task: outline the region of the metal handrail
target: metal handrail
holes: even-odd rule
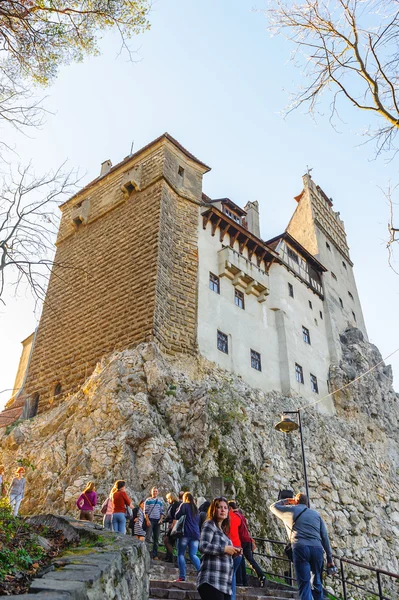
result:
[[[333,555],[334,560],[339,563],[339,574],[332,576],[341,583],[342,600],[348,600],[348,595],[347,586],[349,586],[375,596],[379,600],[397,600],[399,597],[399,589],[396,596],[388,596],[384,594],[382,586],[381,576],[388,577],[397,580],[399,585],[399,574],[393,573],[389,571],[354,561],[354,560]],[[356,583],[347,578],[344,567],[344,563],[375,573],[377,582],[378,590],[370,589]],[[254,554],[271,560],[275,560],[288,563],[289,570],[289,574],[286,572],[282,574],[269,571],[264,571],[266,575],[276,577],[291,582],[288,586],[292,587],[296,581],[293,571],[293,563],[285,556],[280,556],[273,553],[255,551]],[[262,537],[253,537],[255,543],[264,543],[273,544],[282,547],[286,547],[286,542]],[[339,596],[331,594],[338,600]],[[281,585],[286,585],[282,582]]]
[[[384,569],[381,569],[360,563],[353,560],[333,555],[334,560],[339,564],[339,575],[334,576],[340,581],[343,600],[348,600],[348,595],[347,586],[360,590],[365,593],[373,595],[380,600],[394,600],[399,597],[399,593],[395,596],[387,596],[383,591],[381,579],[382,575],[399,581],[399,574],[392,573]],[[344,567],[344,563],[352,565],[358,568],[366,570],[376,574],[378,590],[368,588],[348,579]],[[257,555],[274,560],[289,562],[290,566],[290,573],[288,577],[287,574],[281,575],[277,573],[273,573],[267,572],[267,574],[290,580],[292,583],[296,580],[292,572],[292,565],[288,558],[260,552],[256,552]],[[274,544],[285,547],[286,543],[281,541],[267,538],[254,538],[255,542],[260,542]],[[338,598],[338,596],[333,597]]]

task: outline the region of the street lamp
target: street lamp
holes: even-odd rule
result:
[[[299,429],[301,443],[302,457],[305,485],[306,493],[308,501],[308,508],[310,505],[309,490],[308,483],[307,474],[305,453],[302,430],[301,418],[300,409],[294,411],[284,411],[279,422],[274,426],[276,430],[286,434],[290,433]],[[297,421],[292,420],[288,415],[297,415]]]

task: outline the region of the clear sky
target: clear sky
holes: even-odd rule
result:
[[[397,317],[399,278],[388,267],[386,245],[389,210],[381,190],[389,182],[398,183],[398,158],[387,165],[383,159],[373,160],[372,145],[359,146],[364,140],[357,132],[366,125],[365,117],[349,107],[344,108],[339,134],[328,123],[328,106],[315,123],[303,110],[294,112],[285,120],[280,113],[288,101],[288,91],[300,83],[301,73],[289,63],[290,47],[287,41],[269,36],[262,1],[258,0],[258,10],[253,10],[254,0],[201,0],[158,0],[153,6],[150,31],[132,41],[137,61],[132,64],[123,56],[118,58],[119,44],[117,36],[109,35],[102,43],[103,55],[61,69],[58,79],[47,91],[46,107],[55,114],[48,115],[46,124],[28,137],[13,136],[20,156],[13,161],[32,161],[37,173],[58,167],[66,158],[70,168],[79,169],[85,183],[99,175],[101,162],[109,158],[115,164],[129,154],[133,142],[135,151],[166,130],[213,170],[204,177],[204,192],[213,198],[227,196],[243,207],[248,200],[258,200],[260,204],[262,237],[266,239],[283,232],[296,205],[293,199],[302,189],[301,177],[309,165],[314,179],[334,201],[334,207],[344,219],[370,340],[387,356],[399,346],[399,329]],[[16,299],[10,295],[0,313],[0,390],[12,387],[20,352],[20,342],[37,326],[32,302],[23,295]],[[398,352],[390,361],[399,375],[399,356]],[[6,393],[0,396],[0,405],[10,396]]]

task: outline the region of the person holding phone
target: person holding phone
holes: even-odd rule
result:
[[[214,498],[209,508],[207,519],[202,527],[199,548],[202,555],[200,569],[197,580],[198,591],[202,600],[231,600],[233,572],[233,559],[241,554],[241,548],[235,548],[227,534],[230,526],[228,501],[225,497]]]

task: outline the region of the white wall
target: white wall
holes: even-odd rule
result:
[[[212,237],[210,223],[204,231],[201,220],[199,228],[198,348],[204,356],[224,368],[242,376],[245,381],[266,391],[277,390],[285,394],[294,391],[312,400],[316,400],[328,393],[327,383],[330,360],[324,315],[324,305],[321,298],[284,267],[277,264],[272,265],[269,276],[270,294],[263,303],[258,303],[256,296],[245,294],[245,311],[234,304],[234,287],[228,277],[220,277],[220,295],[209,289],[209,271],[218,276],[218,251],[223,248],[219,240],[219,229]],[[229,355],[217,350],[217,329],[229,335]],[[262,373],[251,367],[250,348],[260,353],[262,361]],[[303,366],[304,384],[297,383],[295,376],[295,362]],[[310,382],[310,372],[318,378],[319,394],[312,392]],[[303,340],[302,325],[310,329],[311,345],[306,344]],[[288,281],[294,286],[294,298],[290,298],[288,292]],[[312,303],[313,309],[309,308],[309,299]],[[326,408],[331,408],[328,402]],[[319,316],[322,311],[323,319]]]
[[[281,370],[288,371],[288,384],[290,389],[312,400],[317,400],[328,394],[328,378],[330,362],[330,356],[327,338],[326,324],[325,305],[321,298],[284,267],[274,263],[269,272],[271,293],[268,299],[270,309],[281,312],[280,320],[284,323],[286,343],[286,364],[281,364]],[[302,366],[304,375],[304,384],[297,382],[295,375],[295,362]],[[319,393],[317,394],[312,391],[310,381],[310,373],[317,377]],[[303,338],[302,325],[309,330],[311,343],[307,344]],[[288,283],[292,284],[294,291],[294,297],[289,297]],[[324,408],[329,411],[333,405],[329,402],[324,402]],[[310,309],[309,300],[313,304]]]
[[[209,289],[209,271],[218,276],[218,251],[222,249],[222,244],[219,240],[219,231],[212,237],[210,223],[204,231],[201,220],[199,227],[199,261],[198,306],[198,343],[201,354],[222,367],[242,376],[245,381],[266,391],[280,389],[280,378],[277,336],[274,313],[267,308],[267,302],[259,303],[254,295],[245,293],[245,306],[244,310],[234,304],[234,287],[227,277],[220,277],[220,295]],[[217,350],[217,329],[229,336],[229,355]],[[251,348],[261,354],[262,368],[261,373],[251,367],[250,352]]]

